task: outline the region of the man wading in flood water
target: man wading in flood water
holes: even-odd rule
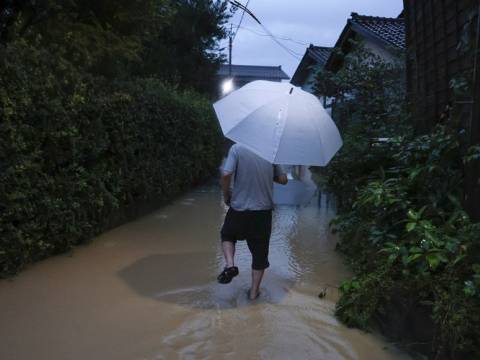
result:
[[[238,269],[234,264],[235,245],[237,240],[245,240],[252,255],[252,282],[249,297],[252,301],[259,296],[259,289],[265,269],[269,267],[268,257],[269,243],[271,233],[273,201],[273,181],[283,185],[288,183],[287,177],[280,166],[271,164],[250,151],[242,145],[236,144],[231,147],[223,169],[222,186],[224,201],[229,208],[225,218],[221,233],[222,247],[226,265],[224,269],[217,279],[219,283],[226,284],[231,282],[232,278],[238,275]]]

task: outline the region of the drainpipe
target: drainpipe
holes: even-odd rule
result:
[[[229,38],[229,79],[231,79],[232,73],[232,49],[233,45],[232,32],[233,25],[231,25],[231,28]]]

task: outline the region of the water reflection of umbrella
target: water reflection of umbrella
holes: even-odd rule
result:
[[[214,104],[214,108],[225,136],[234,141],[242,144],[263,158],[272,163],[279,164],[311,165],[325,166],[342,146],[342,141],[338,130],[328,114],[315,96],[291,84],[265,81],[254,81],[231,93]]]

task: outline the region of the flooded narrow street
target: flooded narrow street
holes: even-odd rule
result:
[[[245,242],[239,242],[236,257],[241,274],[228,285],[219,285],[215,278],[223,266],[219,243],[219,230],[226,211],[218,187],[210,186],[197,189],[151,215],[117,228],[95,239],[93,243],[76,249],[72,256],[58,256],[34,265],[10,281],[0,281],[0,360],[109,359],[328,359],[409,359],[376,336],[342,326],[333,315],[339,282],[349,276],[340,255],[334,251],[336,238],[329,233],[328,224],[334,213],[315,197],[305,206],[280,205],[274,212],[274,227],[271,240],[270,267],[266,273],[260,298],[254,302],[247,301],[247,291],[250,281],[250,256]],[[325,288],[325,298],[317,297]]]

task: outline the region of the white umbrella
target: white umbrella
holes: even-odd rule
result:
[[[342,141],[338,130],[331,118],[322,106],[319,100],[313,95],[288,83],[284,83],[264,81],[254,81],[231,93],[214,104],[214,108],[225,136],[230,139],[245,146],[266,160],[274,164],[311,165],[325,166],[342,146]]]

